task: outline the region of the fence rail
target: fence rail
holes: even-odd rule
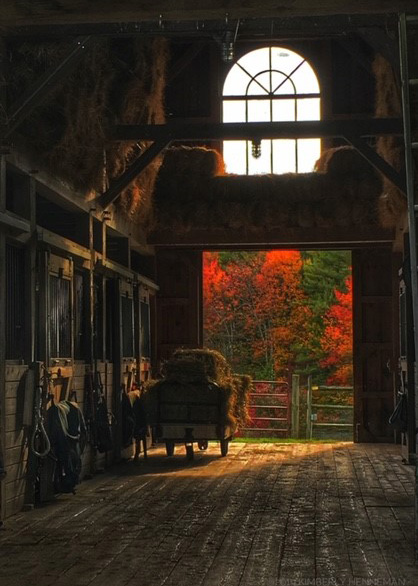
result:
[[[336,439],[336,431],[338,434],[338,439],[352,439],[353,435],[353,405],[346,402],[352,400],[353,386],[313,386],[311,377],[308,378],[307,399],[306,426],[306,435],[307,439],[312,439],[315,437]],[[321,398],[329,401],[328,397],[330,393],[336,394],[339,399],[339,403],[321,403]],[[315,403],[314,400],[314,392],[315,394]]]
[[[253,383],[254,392],[249,393],[249,411],[251,422],[247,427],[242,430],[243,435],[250,437],[289,437],[291,433],[291,392],[289,384],[285,381],[278,381],[256,380]]]

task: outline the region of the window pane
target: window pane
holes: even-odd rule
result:
[[[297,121],[310,120],[320,120],[320,98],[308,98],[306,99],[301,99],[297,101]]]
[[[272,68],[276,70],[282,71],[288,75],[300,65],[304,60],[302,56],[288,49],[277,47],[272,47]]]
[[[311,172],[313,171],[315,163],[320,156],[321,148],[321,139],[298,139],[298,172],[302,173]]]
[[[292,79],[296,86],[298,93],[312,93],[319,92],[319,86],[317,78],[314,72],[309,64],[306,62],[292,75]]]
[[[272,73],[272,92],[279,95],[288,94],[292,95],[295,94],[295,87],[291,80],[286,77],[283,73],[277,72],[276,71]]]
[[[227,173],[238,174],[246,174],[246,141],[224,141],[223,146],[223,154]]]
[[[295,121],[295,100],[273,100],[273,121]]]
[[[270,100],[253,100],[248,102],[248,121],[250,122],[271,121]]]
[[[226,79],[223,90],[223,95],[227,96],[230,95],[241,95],[245,94],[247,86],[251,79],[239,66],[235,65],[230,71]]]
[[[233,100],[235,101],[223,101],[223,122],[245,122],[245,101]]]
[[[242,67],[247,70],[252,77],[261,71],[270,69],[269,56],[269,48],[267,47],[252,51],[248,53],[239,59],[239,62]]]
[[[264,72],[257,75],[254,80],[250,81],[247,91],[247,95],[268,95],[270,92],[270,72]]]
[[[248,140],[248,174],[264,174],[272,172],[271,167],[271,140],[262,140],[261,143],[261,156],[256,160],[252,155],[252,142]]]
[[[277,139],[272,141],[273,143],[273,173],[280,174],[290,172],[295,172],[296,168],[295,140],[291,139]]]

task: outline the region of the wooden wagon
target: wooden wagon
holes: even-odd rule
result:
[[[224,390],[213,382],[202,384],[179,384],[160,381],[153,393],[152,417],[154,432],[157,440],[165,443],[167,456],[173,455],[176,443],[185,444],[187,459],[193,459],[194,453],[194,446],[196,442],[200,450],[205,450],[208,446],[208,441],[215,440],[220,442],[221,456],[227,456],[229,443],[233,435],[233,429],[227,422],[225,415],[226,409],[226,400]]]

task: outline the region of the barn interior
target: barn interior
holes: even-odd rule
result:
[[[353,278],[354,443],[394,444],[400,462],[416,465],[415,342],[417,338],[417,294],[414,153],[417,24],[415,0],[404,0],[396,5],[372,0],[360,7],[356,2],[321,2],[314,7],[304,0],[272,6],[270,2],[217,2],[213,0],[176,3],[160,0],[148,7],[129,0],[92,4],[84,0],[28,3],[3,0],[0,9],[0,139],[0,518],[4,521],[36,502],[48,502],[53,491],[46,468],[40,473],[32,443],[33,429],[42,420],[42,389],[47,389],[57,399],[72,399],[86,412],[92,389],[100,388],[113,419],[115,441],[111,449],[102,451],[87,443],[80,477],[90,476],[127,456],[122,437],[122,394],[158,375],[161,364],[178,348],[202,347],[202,252],[210,250],[331,249],[352,250]],[[224,83],[230,69],[242,56],[265,46],[296,52],[311,65],[319,80],[320,118],[224,122],[223,113]],[[247,141],[256,146],[265,140],[321,138],[321,156],[314,171],[243,176],[226,172],[222,155],[223,141]],[[408,408],[404,429],[395,431],[389,421],[402,391]]]

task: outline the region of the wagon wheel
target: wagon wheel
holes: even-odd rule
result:
[[[186,456],[189,461],[190,461],[194,459],[194,454],[193,445],[191,442],[190,444],[186,444]]]
[[[167,456],[172,456],[174,453],[175,444],[174,440],[166,440],[165,444],[166,448],[166,452]]]
[[[220,440],[221,452],[221,456],[225,456],[228,454],[229,444],[229,439],[222,439]]]
[[[201,451],[207,450],[208,446],[208,440],[201,440],[199,441],[198,442],[198,446]]]

